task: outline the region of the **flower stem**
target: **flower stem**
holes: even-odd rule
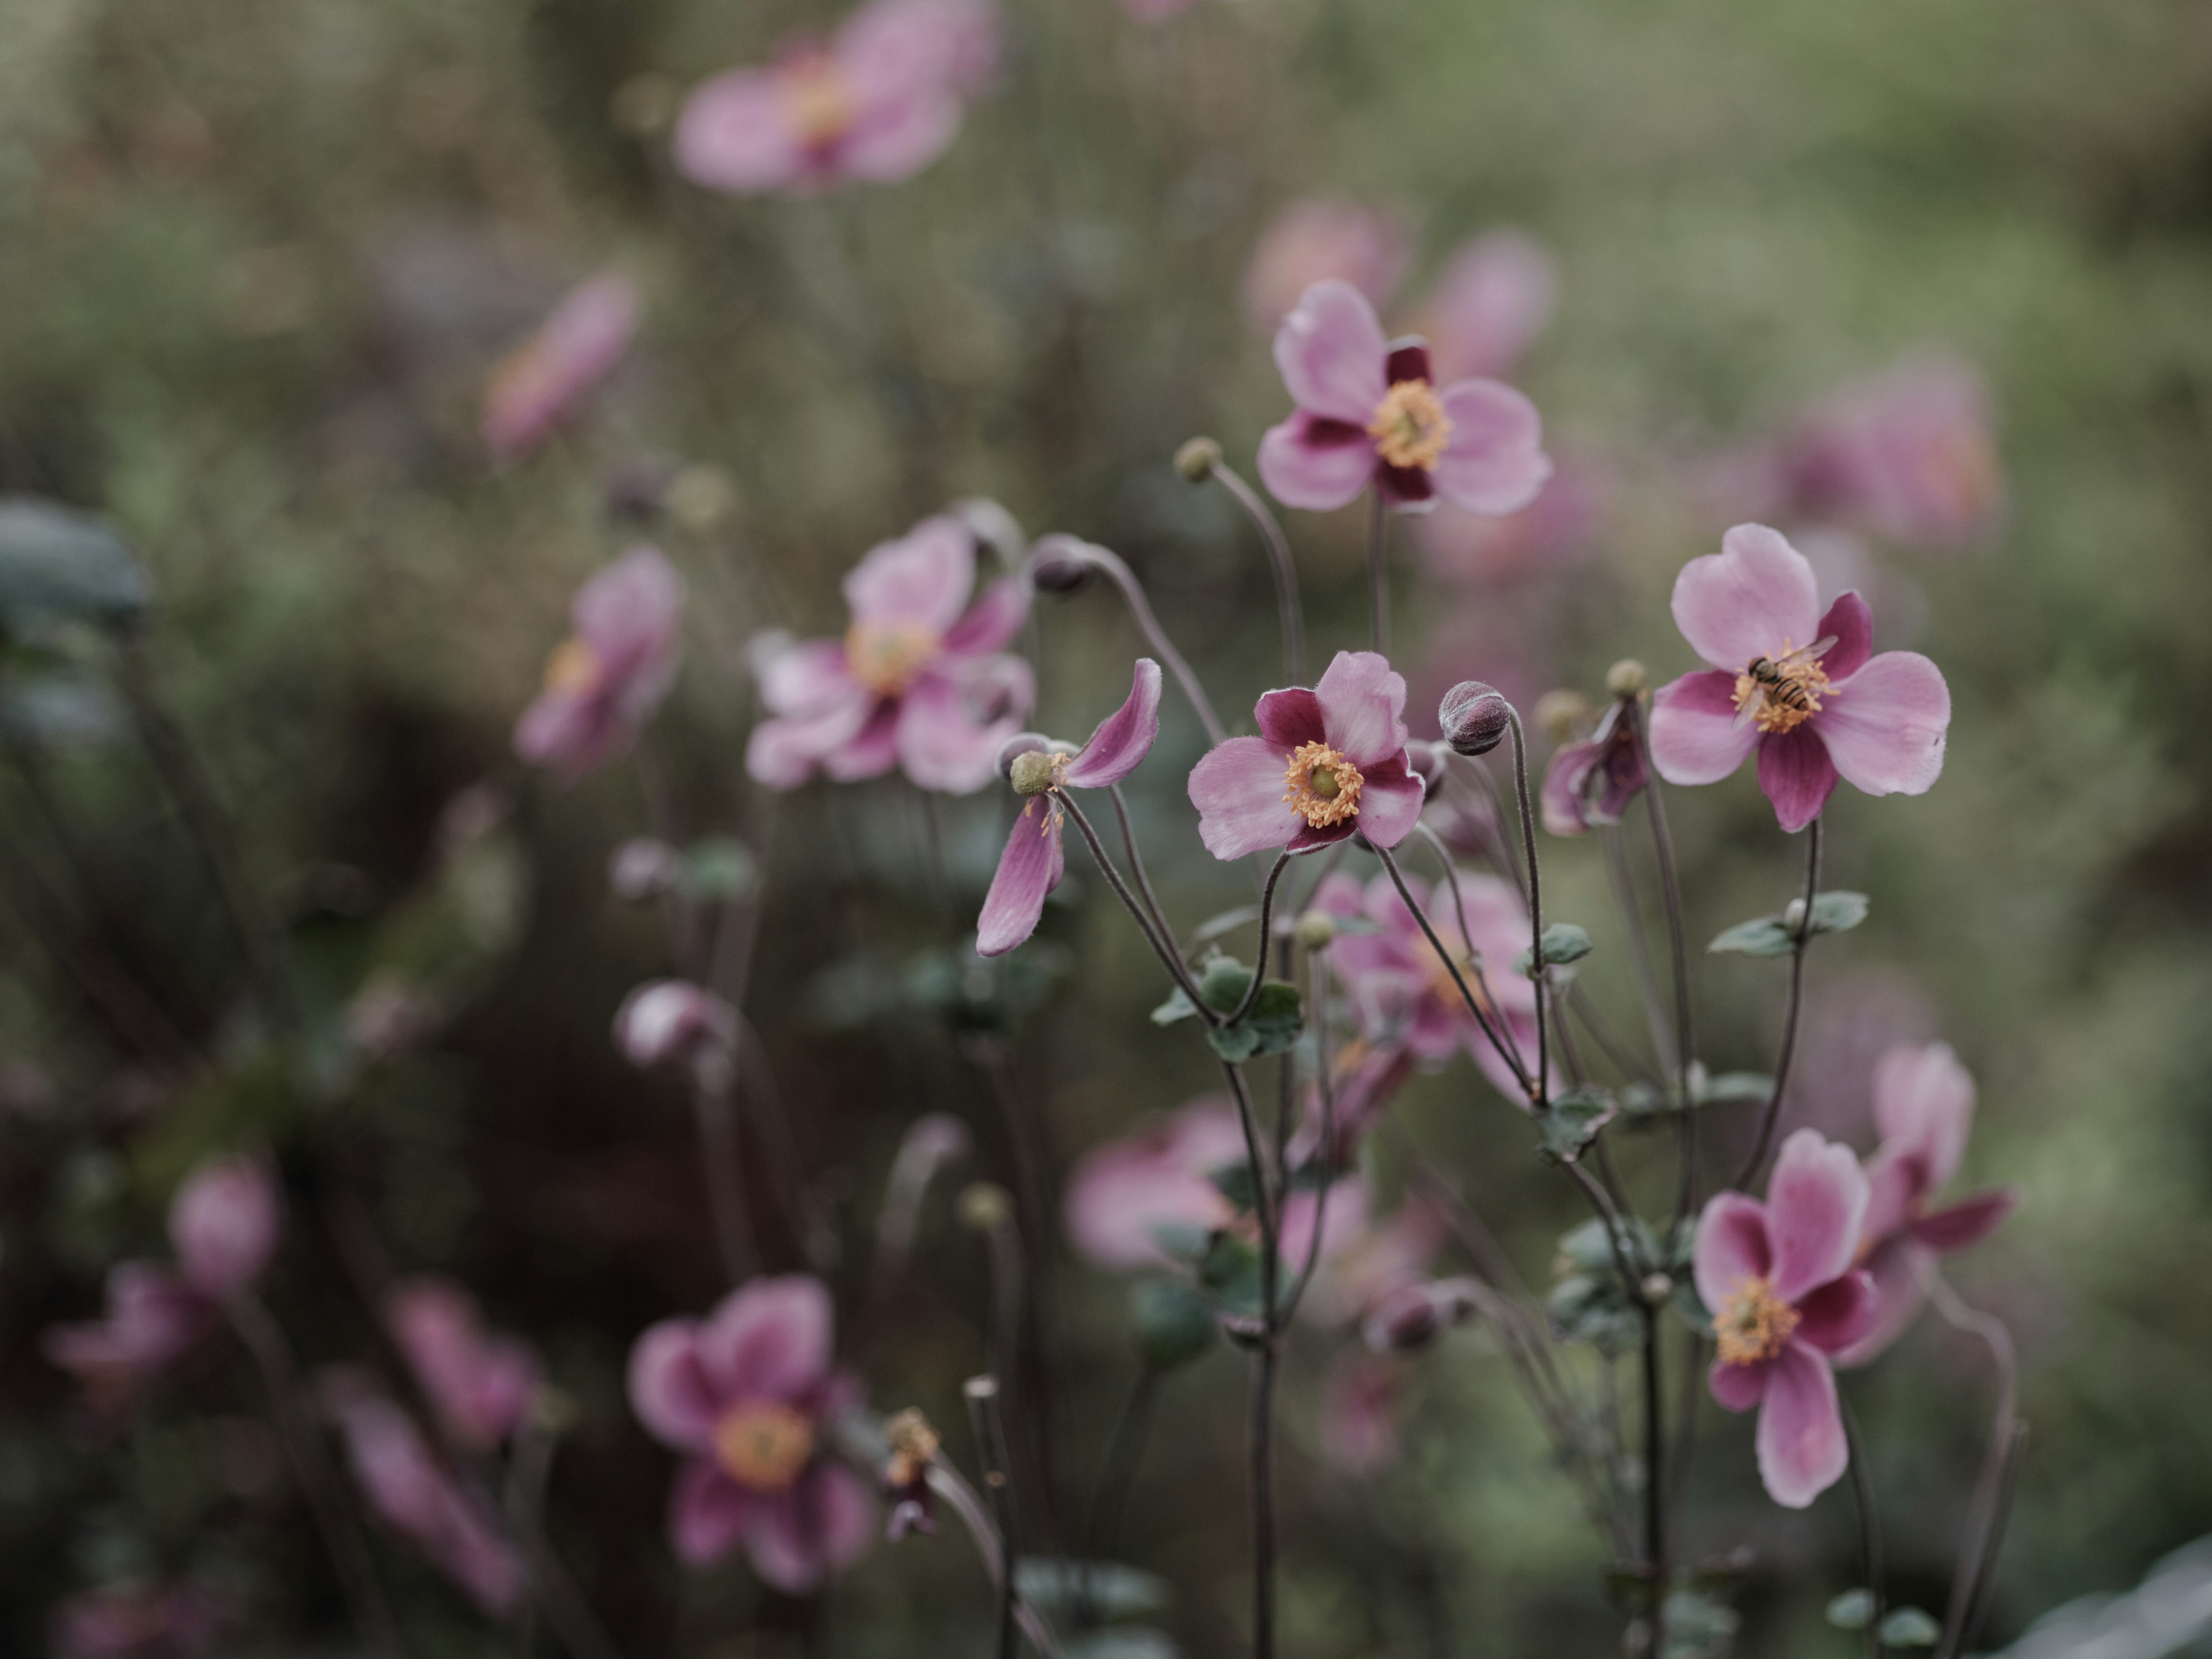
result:
[[[1242,1000],[1227,1022],[1232,1025],[1244,1019],[1256,1004],[1264,984],[1271,943],[1273,903],[1277,885],[1293,855],[1287,850],[1278,855],[1265,880],[1261,899],[1256,951],[1252,979]]]
[[[572,1659],[621,1659],[621,1652],[568,1575],[553,1550],[543,1526],[545,1491],[556,1442],[555,1432],[540,1424],[526,1421],[519,1431],[508,1471],[504,1504],[509,1524],[523,1549],[533,1589],[533,1601]]]
[[[1108,786],[1108,791],[1114,807],[1136,889],[1160,938],[1172,944],[1176,937],[1149,880],[1122,791],[1118,783]]]
[[[1764,1164],[1771,1147],[1795,1054],[1802,1011],[1803,965],[1806,951],[1812,934],[1814,902],[1817,896],[1822,850],[1822,818],[1815,817],[1810,825],[1802,914],[1794,942],[1783,1036],[1773,1085],[1753,1151],[1732,1184],[1738,1190],[1747,1190]]]
[[[1883,1585],[1885,1575],[1879,1518],[1870,1474],[1866,1466],[1864,1443],[1848,1397],[1838,1390],[1838,1407],[1846,1437],[1853,1492],[1861,1528],[1863,1556],[1869,1591],[1874,1602],[1866,1629],[1872,1659],[1886,1659],[1887,1645],[1881,1629],[1888,1608]]]
[[[1624,836],[1618,824],[1601,828],[1600,834],[1614,898],[1629,936],[1632,963],[1650,1033],[1663,1074],[1675,1074],[1680,1069],[1680,1055],[1668,1025],[1652,963],[1646,926],[1636,890]]]
[[[1379,489],[1370,489],[1371,503],[1368,558],[1370,605],[1370,648],[1387,657],[1389,645],[1389,604],[1388,562],[1389,520],[1387,506]]]
[[[1524,730],[1517,711],[1509,702],[1506,707],[1513,739],[1515,781],[1528,885],[1528,896],[1531,921],[1532,957],[1530,976],[1539,989],[1534,1006],[1538,1042],[1538,1060],[1531,1097],[1540,1115],[1547,1106],[1549,1033],[1546,997],[1542,993],[1545,979],[1540,878],[1528,781]]]
[[[1304,655],[1302,617],[1295,568],[1285,533],[1261,497],[1223,459],[1212,464],[1211,474],[1237,501],[1255,526],[1267,549],[1277,596],[1287,684],[1298,685],[1304,684]]]
[[[1695,1115],[1690,1095],[1690,1069],[1696,1054],[1683,903],[1673,842],[1659,779],[1652,765],[1642,724],[1640,705],[1631,700],[1623,709],[1646,778],[1644,795],[1668,921],[1674,1002],[1680,1173],[1676,1221],[1686,1220],[1695,1209],[1699,1194]]]
[[[1170,641],[1150,605],[1143,589],[1127,563],[1109,550],[1069,536],[1067,549],[1085,562],[1105,572],[1121,592],[1134,622],[1150,646],[1171,672],[1208,734],[1209,742],[1217,745],[1226,740],[1226,732],[1189,664]]]
[[[1108,1559],[1115,1547],[1120,1523],[1149,1431],[1162,1374],[1148,1363],[1142,1367],[1114,1427],[1085,1532],[1085,1553],[1087,1562]],[[1086,1605],[1091,1598],[1087,1575],[1084,1587]],[[1086,1606],[1085,1623],[1095,1617],[1095,1608]]]
[[[1642,1356],[1645,1444],[1644,1480],[1645,1557],[1651,1589],[1652,1654],[1665,1652],[1664,1632],[1669,1569],[1666,1517],[1666,1495],[1663,1451],[1667,1431],[1662,1407],[1660,1321],[1663,1309],[1645,1300],[1643,1307],[1644,1328]]]
[[[718,1053],[702,1060],[696,1069],[692,1099],[696,1127],[718,1249],[726,1278],[734,1288],[758,1273],[760,1261],[745,1196],[740,1139],[732,1099],[734,1066],[732,1056]]]
[[[1055,795],[1083,836],[1103,876],[1133,917],[1152,948],[1208,1025],[1221,1024],[1221,1016],[1206,1006],[1196,986],[1176,948],[1171,936],[1154,932],[1153,925],[1104,849],[1093,827],[1069,793],[1063,791]]]
[[[1337,1157],[1334,1090],[1324,968],[1308,954],[1316,1046],[1317,1085],[1321,1103],[1320,1141],[1316,1152],[1322,1167],[1322,1177],[1315,1195],[1315,1218],[1304,1261],[1280,1315],[1279,1326],[1288,1328],[1313,1279],[1322,1247],[1329,1197],[1337,1177]]]
[[[1414,899],[1390,850],[1376,846],[1372,848],[1391,878],[1401,898],[1449,972],[1467,1006],[1487,1039],[1514,1074],[1525,1092],[1534,1094],[1527,1068],[1512,1043],[1495,1028],[1467,982],[1459,964],[1438,937],[1425,910]]]
[[[1936,1659],[1952,1659],[1967,1640],[1966,1620],[1977,1600],[1985,1561],[2001,1522],[2000,1499],[2021,1426],[2016,1417],[2017,1367],[2015,1350],[2008,1330],[2002,1321],[1961,1301],[1929,1260],[1922,1265],[1922,1280],[1932,1303],[1947,1322],[1980,1339],[1989,1351],[1996,1381],[1996,1401],[1991,1434],[1974,1498],[1947,1609],[1943,1638]]]
[[[930,1489],[951,1508],[968,1531],[994,1588],[1003,1598],[1010,1595],[1011,1578],[1005,1542],[980,1497],[947,1459],[940,1455],[931,1460],[927,1477]],[[1015,1599],[1014,1619],[1036,1650],[1046,1659],[1062,1659],[1061,1651],[1050,1629],[1031,1607]]]
[[[1278,1341],[1272,1333],[1255,1349],[1251,1380],[1248,1445],[1254,1575],[1253,1659],[1273,1659],[1275,1650],[1274,1614],[1274,1561],[1276,1547],[1273,1480],[1273,1425],[1278,1353]]]
[[[1014,1659],[1018,1595],[1006,1437],[999,1405],[999,1385],[996,1377],[987,1375],[969,1378],[962,1389],[969,1411],[986,1490],[989,1494],[1003,1547],[1001,1572],[999,1577],[999,1606],[996,1650],[997,1659]]]

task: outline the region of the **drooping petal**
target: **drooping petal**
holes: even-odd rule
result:
[[[1672,596],[1672,612],[1684,637],[1704,659],[1717,669],[1738,672],[1757,657],[1781,653],[1785,639],[1796,647],[1812,643],[1820,615],[1816,578],[1810,564],[1779,532],[1760,525],[1740,525],[1725,534],[1722,553],[1692,559],[1679,574]]]
[[[1735,773],[1753,750],[1761,733],[1750,720],[1738,726],[1734,696],[1735,676],[1725,672],[1703,671],[1688,674],[1660,689],[1654,696],[1649,740],[1653,764],[1666,781],[1683,786],[1714,783]]]
[[[1875,1249],[1866,1260],[1866,1271],[1873,1284],[1873,1309],[1870,1322],[1855,1340],[1831,1352],[1833,1364],[1853,1368],[1868,1363],[1893,1345],[1916,1318],[1926,1299],[1925,1274],[1932,1266],[1933,1255],[1907,1235],[1896,1236]]]
[[[1015,820],[978,920],[976,950],[980,956],[991,957],[1005,953],[1029,939],[1039,922],[1046,899],[1064,877],[1064,858],[1060,830],[1053,821],[1048,797],[1031,797]]]
[[[1863,1227],[1863,1237],[1869,1243],[1877,1244],[1893,1237],[1905,1228],[1917,1207],[1930,1189],[1924,1160],[1917,1152],[1901,1146],[1885,1145],[1864,1163],[1870,1197]]]
[[[1784,1139],[1769,1184],[1765,1215],[1773,1252],[1775,1294],[1792,1304],[1848,1270],[1857,1251],[1869,1196],[1867,1179],[1849,1146],[1826,1141],[1817,1131],[1800,1128]]]
[[[1315,688],[1328,742],[1363,771],[1392,758],[1401,761],[1409,734],[1402,717],[1407,691],[1405,681],[1379,653],[1339,651]]]
[[[1257,454],[1257,468],[1269,493],[1285,505],[1310,511],[1330,511],[1352,501],[1374,477],[1377,461],[1372,441],[1363,427],[1297,411],[1264,434]]]
[[[753,1522],[757,1500],[712,1462],[691,1461],[679,1470],[671,1491],[668,1522],[672,1544],[678,1559],[691,1566],[705,1566],[725,1558],[734,1549]]]
[[[1387,849],[1395,848],[1411,834],[1419,819],[1425,797],[1425,787],[1399,763],[1369,770],[1365,776],[1355,827],[1373,846]]]
[[[796,1401],[806,1395],[828,1372],[831,1365],[834,1317],[830,1296],[821,1281],[808,1274],[755,1279],[723,1300],[698,1333],[698,1356],[720,1401]]]
[[[1766,1207],[1747,1194],[1730,1191],[1715,1194],[1707,1203],[1700,1217],[1693,1249],[1693,1276],[1699,1296],[1708,1310],[1718,1313],[1747,1280],[1770,1277],[1774,1267]]]
[[[1827,1361],[1806,1346],[1793,1341],[1771,1363],[1755,1436],[1759,1468],[1769,1496],[1785,1507],[1802,1509],[1841,1477],[1848,1465],[1848,1443],[1841,1419],[1835,1382]]]
[[[895,741],[900,766],[908,778],[922,788],[953,793],[971,793],[992,781],[998,749],[1018,730],[1018,720],[1011,714],[986,723],[975,720],[960,688],[941,677],[929,674],[915,684],[901,702]]]
[[[1328,279],[1311,286],[1277,330],[1273,355],[1291,398],[1300,410],[1364,428],[1388,389],[1385,380],[1386,338],[1372,306],[1358,290],[1340,279]]]
[[[2016,1208],[2020,1196],[2018,1189],[2008,1187],[1975,1194],[1942,1209],[1924,1214],[1911,1224],[1911,1237],[1931,1249],[1946,1254],[1965,1249],[1984,1239]]]
[[[1817,660],[1832,683],[1846,679],[1863,667],[1871,654],[1873,630],[1871,609],[1856,591],[1843,592],[1832,602],[1817,625],[1816,639],[1833,636],[1837,642]]]
[[[1898,1044],[1884,1053],[1876,1065],[1872,1090],[1874,1119],[1887,1147],[1892,1145],[1919,1157],[1925,1172],[1925,1192],[1938,1190],[1955,1176],[1967,1145],[1976,1101],[1975,1081],[1948,1044]]]
[[[843,578],[843,591],[855,623],[913,623],[940,635],[951,629],[960,617],[974,581],[975,544],[972,532],[958,519],[942,514],[921,521],[902,537],[878,544]]]
[[[789,1595],[805,1595],[866,1553],[878,1534],[876,1500],[868,1486],[844,1465],[824,1460],[816,1462],[788,1492],[758,1501],[744,1536],[747,1552],[755,1570],[764,1581]]]
[[[1565,838],[1583,835],[1589,826],[1585,820],[1582,795],[1583,786],[1602,752],[1603,745],[1594,740],[1565,744],[1554,752],[1543,776],[1539,792],[1540,814],[1547,831]]]
[[[1838,770],[1826,747],[1811,723],[1788,732],[1765,734],[1759,738],[1757,774],[1760,788],[1774,808],[1779,826],[1788,834],[1801,830],[1820,815],[1838,780]]]
[[[780,189],[798,177],[805,166],[805,151],[786,116],[786,100],[774,70],[741,70],[718,76],[703,83],[686,100],[674,132],[673,152],[677,168],[695,183],[733,195]]]
[[[1552,474],[1553,465],[1542,449],[1542,422],[1535,404],[1519,391],[1496,380],[1468,380],[1444,387],[1440,397],[1452,428],[1431,474],[1437,491],[1462,509],[1488,517],[1502,517],[1518,511],[1533,501]]]
[[[1760,1361],[1740,1364],[1716,1358],[1708,1373],[1709,1388],[1715,1400],[1726,1410],[1739,1413],[1748,1411],[1759,1404],[1765,1393],[1771,1363]]]
[[[1924,793],[1941,775],[1951,708],[1950,695],[1942,673],[1929,659],[1916,653],[1892,652],[1876,655],[1848,681],[1832,685],[1824,697],[1823,707],[1811,723],[1826,743],[1836,769],[1856,787],[1870,795]]]
[[[1288,844],[1297,832],[1306,827],[1304,818],[1285,802],[1285,756],[1263,738],[1239,736],[1213,748],[1192,769],[1188,785],[1188,795],[1200,814],[1200,837],[1209,852],[1225,861]]]
[[[1163,678],[1160,665],[1150,659],[1139,659],[1135,665],[1131,692],[1121,708],[1099,724],[1072,763],[1066,775],[1066,783],[1079,787],[1105,787],[1127,776],[1149,752],[1158,738]]]
[[[690,1319],[671,1319],[649,1328],[637,1338],[629,1358],[628,1385],[632,1410],[650,1434],[674,1449],[702,1454],[710,1447],[714,1422],[726,1401],[701,1359],[699,1350],[700,1325]]]
[[[1870,1273],[1864,1271],[1850,1272],[1812,1291],[1797,1305],[1802,1319],[1794,1339],[1827,1354],[1844,1350],[1863,1338],[1873,1324],[1877,1313],[1877,1288]]]
[[[1029,599],[1021,582],[1012,575],[994,579],[943,638],[943,650],[957,655],[982,655],[1000,651],[1018,633],[1028,616]]]
[[[1323,741],[1326,736],[1320,701],[1312,689],[1292,688],[1266,692],[1258,699],[1255,711],[1261,735],[1279,748],[1287,761],[1289,753],[1307,742]]]

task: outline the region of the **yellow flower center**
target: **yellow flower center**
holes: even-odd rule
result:
[[[849,131],[854,121],[855,104],[846,76],[827,53],[814,53],[786,65],[776,86],[785,114],[805,149],[818,149],[835,143]]]
[[[1829,676],[1817,660],[1789,661],[1794,646],[1786,636],[1775,657],[1757,659],[1736,677],[1733,702],[1738,711],[1756,697],[1754,723],[1761,732],[1787,733],[1819,712],[1829,688]]]
[[[738,1407],[720,1419],[713,1432],[713,1448],[720,1468],[736,1482],[751,1491],[772,1495],[792,1486],[812,1456],[816,1439],[811,1420],[793,1407],[778,1402],[752,1402]]]
[[[854,678],[879,696],[894,696],[907,691],[939,648],[939,636],[923,624],[909,622],[855,623],[848,631],[845,643],[848,668]]]
[[[1359,770],[1326,743],[1316,741],[1302,744],[1287,757],[1285,802],[1300,814],[1310,828],[1328,827],[1357,817],[1363,779]]]
[[[577,694],[587,689],[597,678],[601,668],[595,653],[582,641],[573,637],[563,641],[548,658],[543,681],[546,690]]]
[[[1413,380],[1395,382],[1375,410],[1366,428],[1382,459],[1391,466],[1432,470],[1443,452],[1453,427],[1438,395],[1428,380]]]
[[[1711,1322],[1721,1360],[1728,1364],[1747,1364],[1767,1361],[1778,1356],[1802,1318],[1798,1310],[1775,1294],[1771,1279],[1758,1276],[1742,1280]]]

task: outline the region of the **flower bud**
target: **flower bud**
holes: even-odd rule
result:
[[[1045,793],[1052,787],[1058,768],[1056,757],[1048,750],[1026,750],[1013,757],[1009,769],[1009,781],[1015,793],[1027,797]]]
[[[995,774],[1001,781],[1011,781],[1012,764],[1023,754],[1047,750],[1051,742],[1041,733],[1024,732],[1006,738],[998,751],[994,763]]]
[[[1510,706],[1500,692],[1485,683],[1469,680],[1454,686],[1443,698],[1438,715],[1446,742],[1459,754],[1473,757],[1486,753],[1500,743],[1510,724]]]
[[[179,1187],[169,1211],[168,1228],[183,1275],[195,1290],[220,1301],[249,1287],[264,1271],[274,1252],[279,1224],[277,1195],[265,1165],[251,1158],[232,1156],[203,1164]]]
[[[1295,938],[1300,948],[1309,952],[1324,950],[1333,943],[1337,931],[1334,919],[1327,910],[1310,909],[1299,915],[1295,925]]]
[[[1470,1282],[1463,1279],[1419,1283],[1404,1287],[1384,1299],[1363,1322],[1361,1336],[1370,1351],[1379,1353],[1409,1352],[1426,1346],[1441,1331],[1472,1318],[1480,1306]]]
[[[1655,1272],[1644,1277],[1640,1286],[1641,1294],[1646,1302],[1655,1307],[1664,1304],[1674,1292],[1675,1287],[1674,1279],[1665,1273]]]
[[[675,888],[684,874],[683,857],[667,842],[651,837],[639,836],[623,842],[615,849],[609,864],[609,886],[616,896],[633,902],[653,899]]]
[[[635,988],[618,1010],[614,1024],[615,1042],[632,1064],[647,1068],[671,1060],[701,1058],[711,1052],[724,1052],[735,1044],[736,1024],[734,1013],[721,1000],[688,981],[664,980]]]
[[[1633,659],[1624,659],[1613,665],[1605,678],[1607,692],[1616,698],[1627,698],[1638,696],[1649,684],[1648,672],[1641,662]]]
[[[1009,1223],[1012,1214],[1012,1199],[1005,1188],[993,1182],[981,1182],[970,1184],[959,1194],[956,1204],[956,1214],[961,1224],[976,1232],[988,1232]]]
[[[1589,703],[1580,693],[1569,690],[1553,690],[1539,697],[1534,712],[1538,726],[1557,742],[1569,742],[1590,715]]]
[[[1184,478],[1194,483],[1206,483],[1223,458],[1223,451],[1218,442],[1209,437],[1199,436],[1186,441],[1177,451],[1175,459],[1176,468]]]
[[[1444,745],[1419,741],[1407,744],[1406,757],[1409,771],[1423,783],[1425,799],[1434,798],[1443,781],[1446,772]]]
[[[737,485],[727,471],[709,464],[694,463],[683,467],[670,483],[665,497],[668,512],[684,528],[704,534],[735,516],[740,503]]]
[[[1084,551],[1085,544],[1078,538],[1060,532],[1044,536],[1033,546],[1025,566],[1031,586],[1039,592],[1058,594],[1072,593],[1085,586],[1095,568]]]

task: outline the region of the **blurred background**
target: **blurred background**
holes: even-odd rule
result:
[[[88,1398],[40,1333],[96,1316],[112,1265],[160,1255],[170,1194],[212,1153],[266,1148],[281,1169],[286,1242],[264,1286],[301,1364],[393,1368],[373,1300],[378,1271],[468,1286],[494,1327],[526,1339],[562,1401],[547,1531],[621,1652],[750,1658],[988,1651],[990,1595],[957,1528],[878,1548],[817,1597],[678,1566],[663,1525],[674,1462],[635,1422],[623,1392],[635,1334],[723,1290],[684,1088],[629,1066],[609,1035],[624,994],[672,969],[656,907],[610,890],[609,859],[656,830],[710,865],[720,899],[758,906],[748,1012],[790,1123],[744,1135],[768,1266],[820,1272],[872,1405],[921,1407],[966,1460],[958,1390],[985,1360],[991,1294],[984,1245],[951,1196],[975,1178],[1013,1183],[994,1078],[1018,1092],[1057,1184],[1083,1155],[1215,1086],[1204,1049],[1146,1021],[1166,988],[1079,851],[1036,943],[983,972],[967,939],[1010,815],[997,789],[926,805],[896,778],[782,794],[750,782],[748,642],[760,629],[835,636],[839,579],[868,548],[951,501],[984,497],[1120,551],[1232,728],[1279,678],[1267,568],[1246,520],[1171,464],[1196,434],[1249,473],[1259,433],[1285,410],[1267,337],[1307,281],[1358,282],[1393,330],[1420,329],[1541,407],[1559,473],[1537,504],[1502,524],[1446,511],[1394,538],[1396,654],[1426,736],[1439,692],[1479,676],[1523,707],[1633,655],[1661,679],[1692,666],[1665,597],[1680,565],[1741,517],[1783,525],[1831,590],[1871,595],[1880,645],[1933,656],[1954,699],[1948,760],[1924,798],[1835,800],[1826,884],[1872,896],[1870,915],[1814,956],[1796,1110],[1832,1135],[1871,1146],[1868,1086],[1893,1042],[1942,1038],[1981,1089],[1973,1182],[2016,1182],[2026,1201],[1954,1275],[2018,1342],[2032,1431],[1984,1645],[2072,1597],[2132,1586],[2159,1557],[2212,1529],[2212,14],[2148,0],[1009,0],[994,73],[942,155],[913,177],[814,192],[717,192],[671,160],[687,93],[840,21],[824,0],[0,0],[0,492],[99,514],[134,550],[150,594],[126,641],[8,603],[0,790],[10,907],[0,916],[0,1647],[85,1653],[352,1651],[338,1589],[285,1472],[258,1381],[234,1342],[212,1340],[126,1407]],[[1480,1330],[1454,1338],[1388,1381],[1395,1455],[1334,1456],[1321,1425],[1337,1333],[1302,1333],[1285,1384],[1285,1652],[1467,1656],[1613,1650],[1606,1553]],[[1158,1577],[1154,1638],[1094,1652],[1235,1651],[1245,1609],[1241,1370],[1218,1346],[1163,1382],[1119,1554]],[[515,757],[514,729],[575,589],[628,545],[652,542],[689,592],[681,672],[641,763],[609,764],[573,786]],[[1939,1609],[1989,1417],[1982,1349],[1931,1319],[1846,1387],[1866,1426],[1896,1595]],[[1854,1582],[1856,1532],[1840,1491],[1802,1515],[1759,1490],[1746,1424],[1706,1412],[1686,1559],[1756,1546],[1732,1594],[1746,1653],[1850,1651],[1820,1610]],[[1523,1127],[1466,1064],[1414,1079],[1397,1107],[1540,1290],[1578,1212]],[[1057,1420],[1070,1488],[1088,1492],[1137,1372],[1129,1283],[1051,1237]],[[526,441],[486,436],[486,383],[567,295],[600,272],[632,285],[637,323],[619,362]],[[1694,942],[1779,907],[1800,878],[1750,778],[1670,795]],[[1018,646],[1036,663],[1041,729],[1078,738],[1118,702],[1143,645],[1104,585],[1039,599]],[[1204,734],[1172,690],[1158,749],[1131,781],[1148,861],[1179,927],[1249,901],[1201,848],[1182,783]],[[477,1612],[408,1540],[370,1529],[410,1652],[544,1649],[530,1625]],[[871,1231],[902,1135],[927,1112],[965,1121],[970,1166],[932,1189],[912,1267],[879,1302]],[[1364,512],[1285,514],[1305,587],[1311,659],[1365,642]],[[1697,961],[1703,1056],[1716,1072],[1771,1068],[1783,981],[1743,957]],[[1633,1018],[1604,860],[1594,839],[1547,842],[1547,909],[1589,928],[1585,983]],[[283,936],[285,1016],[222,902],[226,883]],[[1741,1146],[1741,1107],[1711,1109],[1711,1141]]]

